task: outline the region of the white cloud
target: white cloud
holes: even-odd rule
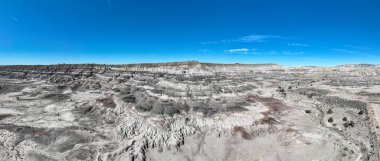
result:
[[[253,52],[248,54],[257,55],[301,55],[305,54],[303,52],[299,52],[285,51],[270,51],[266,52]]]
[[[232,49],[226,50],[227,52],[234,53],[246,53],[250,51],[249,49],[245,48],[239,48],[237,49]]]
[[[210,51],[206,49],[202,49],[198,51],[202,52],[205,53],[205,52],[209,52]]]
[[[290,43],[292,44],[288,44],[288,46],[299,46],[303,47],[310,46],[308,44],[294,43]]]
[[[356,53],[354,51],[342,49],[333,49],[333,51],[347,53]]]
[[[210,41],[202,42],[201,44],[205,45],[210,44],[220,44],[237,43],[241,43],[258,42],[265,42],[269,39],[275,39],[282,38],[281,36],[271,35],[262,35],[257,34],[253,35],[249,35],[241,37],[234,39],[230,39],[214,41]]]
[[[370,53],[363,51],[365,52],[361,51],[350,50],[344,49],[333,49],[331,50],[337,52],[341,54],[345,53],[346,54],[350,54],[360,56],[364,56],[370,58],[376,58],[376,56],[374,54]]]
[[[257,50],[253,48],[254,49],[242,48],[235,48],[237,49],[233,49],[225,50],[225,52],[240,54],[251,55],[302,55],[305,53],[301,52],[285,51],[271,51],[257,52]]]
[[[268,39],[273,38],[280,38],[280,36],[270,35],[250,35],[242,37],[241,37],[233,41],[240,42],[264,42]]]

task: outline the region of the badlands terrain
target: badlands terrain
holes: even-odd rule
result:
[[[187,62],[144,64],[114,65],[81,64],[73,65],[66,64],[43,66],[0,66],[0,161],[169,161],[375,161],[379,161],[380,79],[380,66],[364,64],[329,67],[285,67],[274,64],[215,64],[191,61]]]

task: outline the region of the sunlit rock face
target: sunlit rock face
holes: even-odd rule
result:
[[[152,64],[108,65],[85,64],[81,65],[23,66],[0,66],[0,160],[57,161],[85,160],[108,161],[143,160],[159,161],[176,160],[218,161],[259,160],[265,161],[288,160],[294,161],[317,160],[362,160],[375,161],[379,160],[378,139],[379,141],[380,67],[375,65],[348,65],[333,67],[310,67],[288,68],[273,64],[250,65],[244,64],[214,64],[191,61],[183,62]]]

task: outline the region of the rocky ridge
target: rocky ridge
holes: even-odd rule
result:
[[[308,160],[312,159],[323,160],[377,160],[376,151],[377,145],[376,138],[370,133],[371,128],[366,107],[368,103],[367,98],[372,102],[380,101],[368,95],[375,93],[380,84],[378,66],[363,65],[357,66],[325,67],[310,67],[288,68],[273,64],[252,65],[246,64],[215,64],[190,61],[186,62],[118,65],[79,64],[75,65],[65,64],[46,66],[0,66],[1,87],[0,91],[2,114],[0,111],[0,142],[2,142],[0,157],[9,160],[25,160],[30,157],[39,160],[162,160],[169,158],[176,160],[246,160],[253,157],[257,159],[271,160],[273,156],[289,160]],[[254,148],[259,145],[276,147],[270,155],[263,151]],[[283,149],[290,149],[294,152],[291,156]],[[48,136],[49,140],[42,140],[41,136]],[[238,147],[247,149],[239,152]]]

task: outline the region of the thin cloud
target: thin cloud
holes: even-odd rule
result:
[[[352,54],[356,52],[354,51],[342,49],[333,49],[333,51],[345,53],[351,53]]]
[[[219,43],[216,41],[207,41],[205,42],[201,42],[202,45],[215,44]]]
[[[249,49],[245,48],[239,48],[237,49],[232,49],[226,50],[227,52],[232,53],[246,53],[250,51]]]
[[[295,46],[306,47],[310,45],[307,44],[295,43],[291,43],[287,45],[290,46]]]
[[[256,55],[301,55],[305,54],[303,52],[299,52],[285,51],[271,51],[267,52],[253,52],[249,54]]]
[[[305,53],[301,52],[284,51],[271,51],[257,52],[256,49],[239,48],[237,49],[233,49],[225,50],[225,52],[233,53],[237,54],[254,55],[302,55]]]
[[[353,49],[363,50],[367,50],[368,48],[363,46],[353,45],[345,45],[345,47]]]
[[[111,0],[106,0],[107,4],[108,4],[108,8],[112,9],[110,8],[112,8]]]
[[[264,42],[269,39],[276,38],[281,38],[280,36],[270,35],[249,35],[247,36],[246,36],[239,38],[234,41],[239,42]]]
[[[365,56],[369,58],[376,58],[376,56],[370,53],[365,52],[361,51],[348,50],[344,49],[331,49],[334,51],[339,53],[352,54],[352,55]]]
[[[198,51],[205,53],[210,51],[206,49],[202,49]]]
[[[12,16],[11,15],[11,20],[12,18],[15,22],[19,22],[20,21],[16,18]]]
[[[245,43],[256,42],[260,42],[260,43],[268,41],[270,39],[277,39],[282,38],[281,36],[271,35],[262,35],[257,34],[253,35],[249,35],[241,37],[234,39],[221,40],[215,41],[210,41],[202,42],[201,44],[205,45],[210,44],[220,44],[237,43]]]

